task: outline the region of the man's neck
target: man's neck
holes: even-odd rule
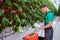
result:
[[[49,10],[50,9],[47,9],[47,13]]]

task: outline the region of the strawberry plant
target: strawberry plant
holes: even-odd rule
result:
[[[11,5],[15,8],[18,8],[18,4],[17,3],[13,3],[13,5]]]
[[[3,27],[7,27],[9,22],[9,21],[10,20],[5,17],[4,16],[1,22],[2,26]]]
[[[20,6],[18,9],[19,12],[22,12],[22,8]]]
[[[0,17],[2,14],[2,10],[0,8]]]
[[[13,16],[14,24],[19,26],[21,23],[19,16],[16,14],[13,15],[14,17]]]
[[[11,1],[9,0],[5,0],[5,3],[7,6],[11,6]]]
[[[24,27],[22,26],[27,26],[27,20],[26,19],[22,19],[21,22],[21,26]]]
[[[3,17],[1,21],[1,25],[2,25],[0,30],[0,34],[3,30],[4,29],[8,26],[9,20],[8,18],[4,17]]]

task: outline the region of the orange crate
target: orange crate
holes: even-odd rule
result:
[[[24,36],[24,40],[38,40],[38,33],[32,33],[28,34]]]

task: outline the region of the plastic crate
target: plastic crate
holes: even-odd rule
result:
[[[24,36],[24,40],[38,40],[38,33],[29,33],[31,34],[27,34]]]

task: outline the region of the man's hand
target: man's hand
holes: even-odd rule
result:
[[[40,29],[44,29],[44,28],[43,24],[41,27],[40,25]]]
[[[44,26],[40,26],[40,29],[44,29],[47,28],[52,27],[52,23],[54,22],[50,21],[49,22],[48,24]]]

